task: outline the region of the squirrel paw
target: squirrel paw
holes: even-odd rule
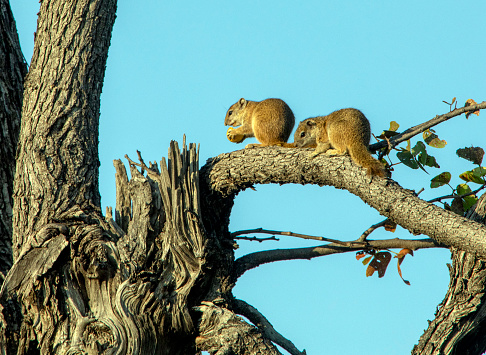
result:
[[[245,139],[244,135],[235,133],[232,131],[236,130],[231,127],[229,127],[226,134],[228,140],[234,143],[240,143]]]
[[[325,152],[326,155],[334,156],[337,155],[342,155],[343,153],[336,149],[330,149]]]

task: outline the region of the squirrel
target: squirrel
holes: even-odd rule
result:
[[[312,158],[324,152],[328,155],[342,155],[348,152],[355,163],[367,169],[367,174],[373,176],[385,177],[385,173],[383,165],[379,161],[372,157],[368,149],[371,133],[369,121],[361,111],[353,108],[347,108],[333,112],[329,115],[306,119],[300,123],[294,135],[294,143],[296,147],[314,147],[315,149],[311,154]]]
[[[295,122],[294,114],[288,105],[281,99],[270,98],[262,101],[250,101],[242,98],[230,107],[226,114],[225,121],[225,126],[231,126],[227,132],[227,137],[231,142],[240,143],[245,139],[251,137],[255,137],[260,143],[249,144],[244,148],[251,148],[259,146],[274,146],[293,147],[293,144],[286,143],[293,129]],[[235,129],[231,127],[241,126]]]

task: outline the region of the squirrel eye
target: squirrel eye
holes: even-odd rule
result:
[[[232,115],[233,111],[229,111],[228,114],[228,116]]]
[[[305,135],[305,132],[301,132],[300,136],[302,139]]]

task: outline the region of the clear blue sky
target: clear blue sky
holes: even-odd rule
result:
[[[360,108],[369,119],[374,133],[379,134],[394,119],[405,129],[448,111],[449,107],[441,102],[457,96],[460,106],[470,97],[479,102],[486,100],[486,23],[480,15],[486,13],[486,1],[373,1],[253,1],[239,2],[217,1],[148,1],[120,1],[109,55],[101,105],[100,142],[100,186],[103,206],[115,206],[115,192],[113,160],[128,155],[135,160],[137,148],[146,160],[159,160],[165,156],[171,139],[181,141],[185,133],[189,142],[201,143],[201,165],[210,157],[244,147],[227,141],[223,121],[227,108],[241,97],[257,101],[271,97],[280,97],[290,105],[298,121],[346,107]],[[385,277],[365,277],[365,268],[351,253],[305,261],[292,261],[269,264],[248,272],[239,280],[234,293],[260,310],[284,336],[309,354],[407,354],[418,340],[446,291],[449,279],[446,263],[451,261],[447,250],[419,251],[403,263],[404,277],[413,284],[407,287],[397,275],[393,260]],[[261,227],[352,241],[371,225],[384,219],[351,193],[329,187],[301,186],[257,186],[257,191],[248,190],[237,196],[229,228],[233,231]],[[441,165],[440,169],[429,169],[430,176],[419,170],[397,167],[393,177],[403,186],[417,191],[424,187],[421,197],[427,199],[448,194],[449,188],[429,189],[430,178],[443,171],[451,171],[453,187],[460,182],[457,175],[472,166],[454,155],[457,148],[473,145],[485,147],[486,116],[485,112],[478,116],[455,118],[437,127],[436,132],[449,143],[444,150],[428,148]],[[37,1],[15,0],[12,5],[25,58],[30,62],[39,5]],[[241,242],[236,256],[263,249],[313,246],[317,243],[283,237],[280,242],[271,241],[264,243]],[[408,238],[409,233],[400,228],[393,234],[377,230],[370,238]]]

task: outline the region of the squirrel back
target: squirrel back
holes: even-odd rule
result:
[[[225,119],[225,125],[235,127],[240,126],[235,129],[228,129],[227,136],[230,141],[238,143],[249,137],[254,137],[262,144],[250,144],[246,146],[248,148],[256,146],[268,146],[272,145],[289,146],[286,143],[291,133],[295,123],[295,119],[293,113],[288,105],[281,99],[270,98],[259,102],[246,100],[243,98],[231,106],[227,112]]]
[[[362,112],[353,108],[347,108],[333,112],[329,115],[306,119],[300,123],[294,136],[294,142],[297,147],[314,147],[316,148],[312,155],[314,156],[324,152],[329,155],[340,155],[349,153],[353,161],[359,165],[367,169],[367,175],[385,177],[384,167],[379,161],[372,157],[368,150],[371,133],[369,122]]]

